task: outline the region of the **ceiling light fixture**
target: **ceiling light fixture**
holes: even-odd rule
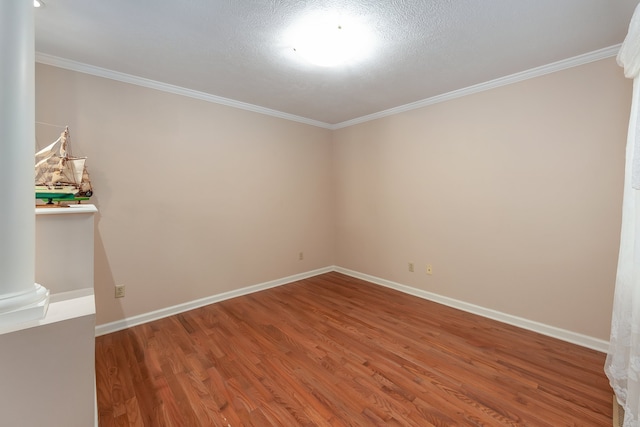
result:
[[[45,4],[44,3],[42,0],[33,0],[33,6],[36,8],[44,7]]]
[[[316,13],[307,16],[292,27],[287,34],[288,44],[299,57],[312,64],[325,67],[331,67],[362,60],[370,54],[373,43],[371,33],[363,23],[353,18],[336,14]]]

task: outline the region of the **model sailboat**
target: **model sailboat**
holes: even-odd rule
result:
[[[35,198],[47,201],[50,205],[55,201],[77,201],[88,200],[93,193],[91,184],[85,164],[86,157],[73,157],[70,152],[70,140],[68,127],[66,127],[57,140],[35,154]]]

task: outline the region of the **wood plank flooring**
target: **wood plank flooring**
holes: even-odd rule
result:
[[[96,338],[97,397],[100,426],[257,426],[612,426],[611,391],[603,371],[604,354],[433,303],[336,273],[330,273],[213,305]]]

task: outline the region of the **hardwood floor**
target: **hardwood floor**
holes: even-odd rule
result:
[[[101,427],[120,426],[486,426],[612,426],[611,391],[603,371],[604,354],[433,303],[336,273],[330,273],[213,305],[96,338],[96,364],[99,419]]]

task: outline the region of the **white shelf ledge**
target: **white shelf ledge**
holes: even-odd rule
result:
[[[89,213],[93,213],[97,212],[97,208],[92,204],[72,204],[67,206],[63,206],[47,207],[47,205],[37,205],[35,209],[36,215],[63,215],[70,214]]]
[[[51,324],[82,317],[95,315],[95,305],[93,289],[89,288],[81,290],[52,295],[50,300],[48,309],[44,318],[36,320],[0,327],[0,335]]]

